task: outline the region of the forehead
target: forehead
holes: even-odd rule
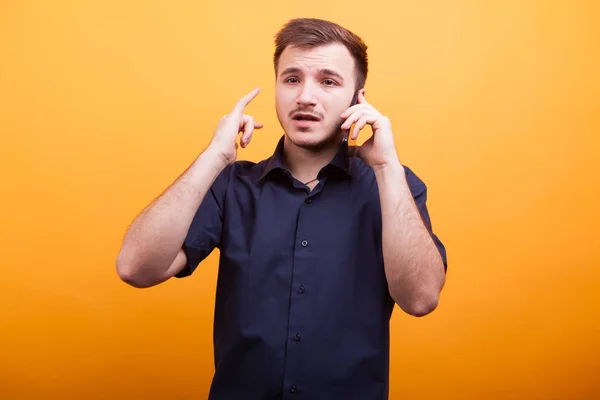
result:
[[[323,69],[330,69],[335,71],[344,77],[349,78],[354,75],[355,65],[352,55],[344,45],[337,43],[333,43],[316,47],[296,47],[288,46],[281,54],[278,64],[278,74],[288,68],[297,68],[306,73],[316,73]]]

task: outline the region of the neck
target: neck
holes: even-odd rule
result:
[[[284,140],[284,162],[286,167],[295,178],[302,182],[307,182],[316,179],[319,172],[324,166],[328,164],[339,150],[339,146],[337,141],[333,141],[321,147],[313,149],[302,148],[293,144],[286,136]]]

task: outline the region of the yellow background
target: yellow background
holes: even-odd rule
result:
[[[169,281],[153,289],[134,290],[118,280],[114,264],[123,233],[133,217],[181,173],[207,144],[218,121],[242,95],[259,85],[263,90],[247,110],[266,125],[240,157],[256,161],[269,156],[281,134],[274,110],[273,35],[290,17],[314,16],[332,19],[359,33],[369,45],[370,67],[366,98],[392,120],[400,156],[429,186],[429,205],[434,227],[449,251],[448,281],[436,313],[419,320],[395,311],[392,322],[391,399],[596,399],[600,397],[600,210],[600,52],[599,3],[594,1],[299,1],[5,1],[0,2],[1,261],[0,288],[0,399],[205,399],[212,374],[212,315],[217,267],[216,251],[190,279]]]

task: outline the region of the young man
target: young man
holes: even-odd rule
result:
[[[426,205],[426,185],[409,169],[401,164],[395,150],[391,122],[366,100],[364,85],[367,73],[366,47],[358,36],[333,23],[315,19],[291,20],[277,35],[275,57],[277,115],[285,133],[271,158],[260,162],[236,161],[238,142],[245,148],[251,141],[254,129],[263,127],[243,110],[258,93],[258,88],[243,97],[219,123],[210,144],[189,168],[158,198],[134,220],[125,237],[116,265],[120,278],[136,287],[150,287],[173,277],[186,277],[216,248],[221,250],[214,325],[215,372],[209,399],[386,399],[388,395],[389,321],[395,303],[410,315],[423,316],[435,309],[445,280],[446,254],[443,245],[433,233]],[[347,147],[343,133],[354,124],[350,136],[354,139],[367,124],[372,128],[373,136],[355,151]],[[356,93],[358,104],[350,106]]]

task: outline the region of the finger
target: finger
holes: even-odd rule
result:
[[[344,130],[350,129],[351,126],[362,117],[363,113],[362,111],[359,111],[352,113],[341,126],[341,129]]]
[[[245,116],[244,121],[244,125],[243,127],[244,131],[240,140],[240,142],[242,146],[242,148],[245,148],[249,143],[251,139],[254,129],[257,128],[257,124],[256,122],[255,124],[254,118],[249,116]],[[263,124],[258,124],[261,128]]]
[[[242,97],[236,104],[234,108],[234,112],[241,114],[246,106],[257,96],[260,91],[260,90],[259,86],[249,93]]]
[[[254,128],[254,121],[252,117],[247,117],[244,122],[244,126],[243,127],[244,131],[240,139],[240,143],[243,149],[244,148],[248,145],[248,144],[251,138]]]
[[[357,104],[347,109],[341,114],[341,118],[345,119],[353,113],[356,112],[360,111],[364,111],[366,108],[365,106],[360,104]]]
[[[242,117],[238,130],[238,131],[242,131],[244,127],[244,126],[251,118],[255,126],[254,127],[255,129],[259,129],[263,127],[263,124],[260,123],[254,120],[254,117],[250,116],[251,115],[244,114]]]
[[[356,140],[359,134],[360,130],[361,130],[366,126],[368,119],[364,116],[362,116],[355,125],[352,133],[351,138],[352,140]]]

